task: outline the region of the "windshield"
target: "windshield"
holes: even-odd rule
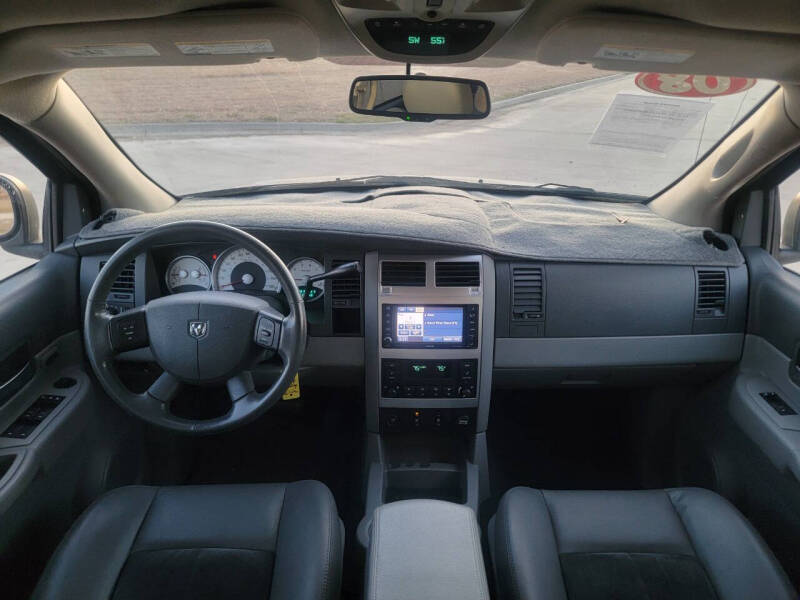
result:
[[[65,79],[138,166],[165,189],[178,196],[213,190],[280,183],[292,180],[328,180],[369,176],[428,177],[535,185],[551,183],[592,188],[601,192],[650,197],[682,175],[775,87],[774,82],[730,78],[618,74],[579,65],[552,67],[529,62],[511,63],[487,59],[461,66],[412,66],[412,73],[473,78],[487,82],[491,94],[492,112],[485,120],[408,123],[395,119],[357,115],[348,109],[348,94],[352,78],[368,74],[403,74],[404,65],[364,58],[291,62],[281,59],[263,60],[254,64],[230,66],[102,68],[72,71]]]

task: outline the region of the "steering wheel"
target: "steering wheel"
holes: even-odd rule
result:
[[[133,238],[116,251],[101,270],[90,291],[85,309],[84,336],[88,358],[103,388],[119,405],[130,413],[152,424],[180,432],[202,434],[224,431],[251,421],[269,409],[279,400],[300,366],[306,343],[307,323],[303,299],[285,263],[265,244],[246,232],[224,224],[199,221],[185,221],[156,227]],[[112,285],[124,268],[141,253],[154,245],[174,242],[179,239],[198,241],[228,242],[249,250],[275,274],[284,292],[290,313],[284,316],[261,298],[232,292],[204,291],[181,293],[158,298],[118,315],[112,315],[107,309],[106,300]],[[232,405],[227,414],[207,420],[186,419],[172,414],[169,406],[184,384],[207,385],[227,383],[227,389]],[[120,353],[148,346],[164,373],[143,393],[133,393],[120,381],[114,366],[114,358]],[[276,352],[283,364],[282,373],[268,390],[262,393],[256,391],[250,369],[271,351]]]

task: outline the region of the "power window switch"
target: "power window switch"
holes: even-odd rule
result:
[[[771,392],[763,392],[759,394],[780,416],[790,416],[797,415],[797,412],[782,399],[777,393]]]

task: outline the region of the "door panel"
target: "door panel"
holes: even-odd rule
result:
[[[27,355],[32,356],[58,337],[77,328],[79,322],[77,302],[78,261],[77,257],[52,252],[35,265],[12,276],[0,283],[0,357],[6,357],[24,344],[27,348]]]
[[[708,391],[710,395],[718,394],[725,403],[723,417],[704,424],[707,429],[724,430],[709,452],[717,480],[725,492],[754,524],[781,561],[796,586],[800,583],[800,374],[797,363],[800,344],[800,276],[786,270],[767,252],[760,248],[743,248],[750,274],[748,325],[742,359],[731,379],[721,386]],[[728,429],[728,419],[734,426]]]
[[[28,596],[44,562],[73,518],[80,474],[87,460],[77,439],[85,432],[83,425],[88,419],[86,398],[91,395],[91,382],[82,369],[82,345],[80,340],[77,302],[78,257],[53,252],[36,264],[0,282],[0,387],[0,417],[0,534],[0,574],[4,575],[4,598],[22,598]],[[23,437],[10,437],[9,431],[40,397],[50,398],[64,397],[31,432]],[[67,376],[76,383],[63,388],[56,387],[70,382],[58,380]]]

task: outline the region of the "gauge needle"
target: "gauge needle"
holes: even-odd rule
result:
[[[254,280],[253,276],[245,272],[241,280],[234,282],[229,283],[222,286],[221,287],[235,286],[241,283],[248,285],[252,284]]]

